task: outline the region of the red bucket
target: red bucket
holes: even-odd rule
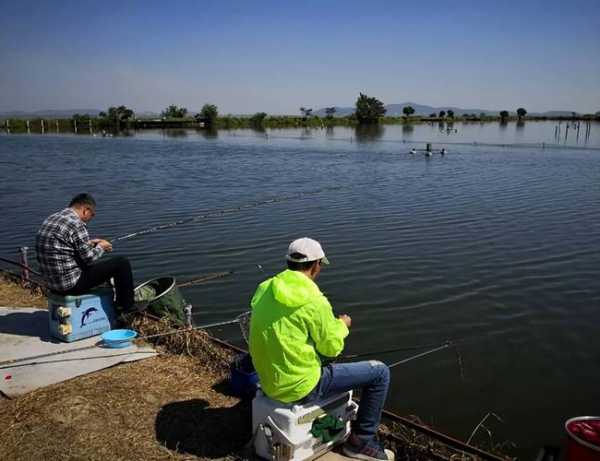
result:
[[[585,416],[572,418],[566,421],[565,426],[568,436],[566,461],[600,461],[600,417],[596,416]]]

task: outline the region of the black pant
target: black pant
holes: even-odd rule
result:
[[[133,283],[130,261],[125,257],[120,256],[103,259],[88,266],[82,273],[79,279],[74,287],[63,293],[67,295],[81,295],[87,293],[91,289],[108,281],[113,277],[116,294],[116,305],[123,310],[127,310],[131,308],[134,302]]]

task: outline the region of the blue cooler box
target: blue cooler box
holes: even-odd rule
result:
[[[111,329],[111,324],[115,323],[116,318],[113,305],[113,292],[112,287],[99,287],[86,294],[77,296],[67,296],[51,293],[48,297],[49,325],[50,335],[62,341],[70,342],[100,334]]]

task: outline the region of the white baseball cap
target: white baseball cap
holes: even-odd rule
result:
[[[302,262],[309,262],[317,260],[321,260],[323,264],[330,264],[319,242],[318,241],[305,237],[292,241],[288,248],[286,259],[289,261],[301,263]],[[300,254],[304,256],[298,258],[292,257],[293,254]]]

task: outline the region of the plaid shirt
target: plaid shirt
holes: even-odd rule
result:
[[[81,275],[83,269],[88,265],[102,256],[104,252],[102,248],[91,244],[85,223],[78,216],[73,209],[67,208],[50,216],[43,222],[37,234],[36,243],[37,258],[42,272],[51,290],[61,292],[67,291],[75,286]]]

